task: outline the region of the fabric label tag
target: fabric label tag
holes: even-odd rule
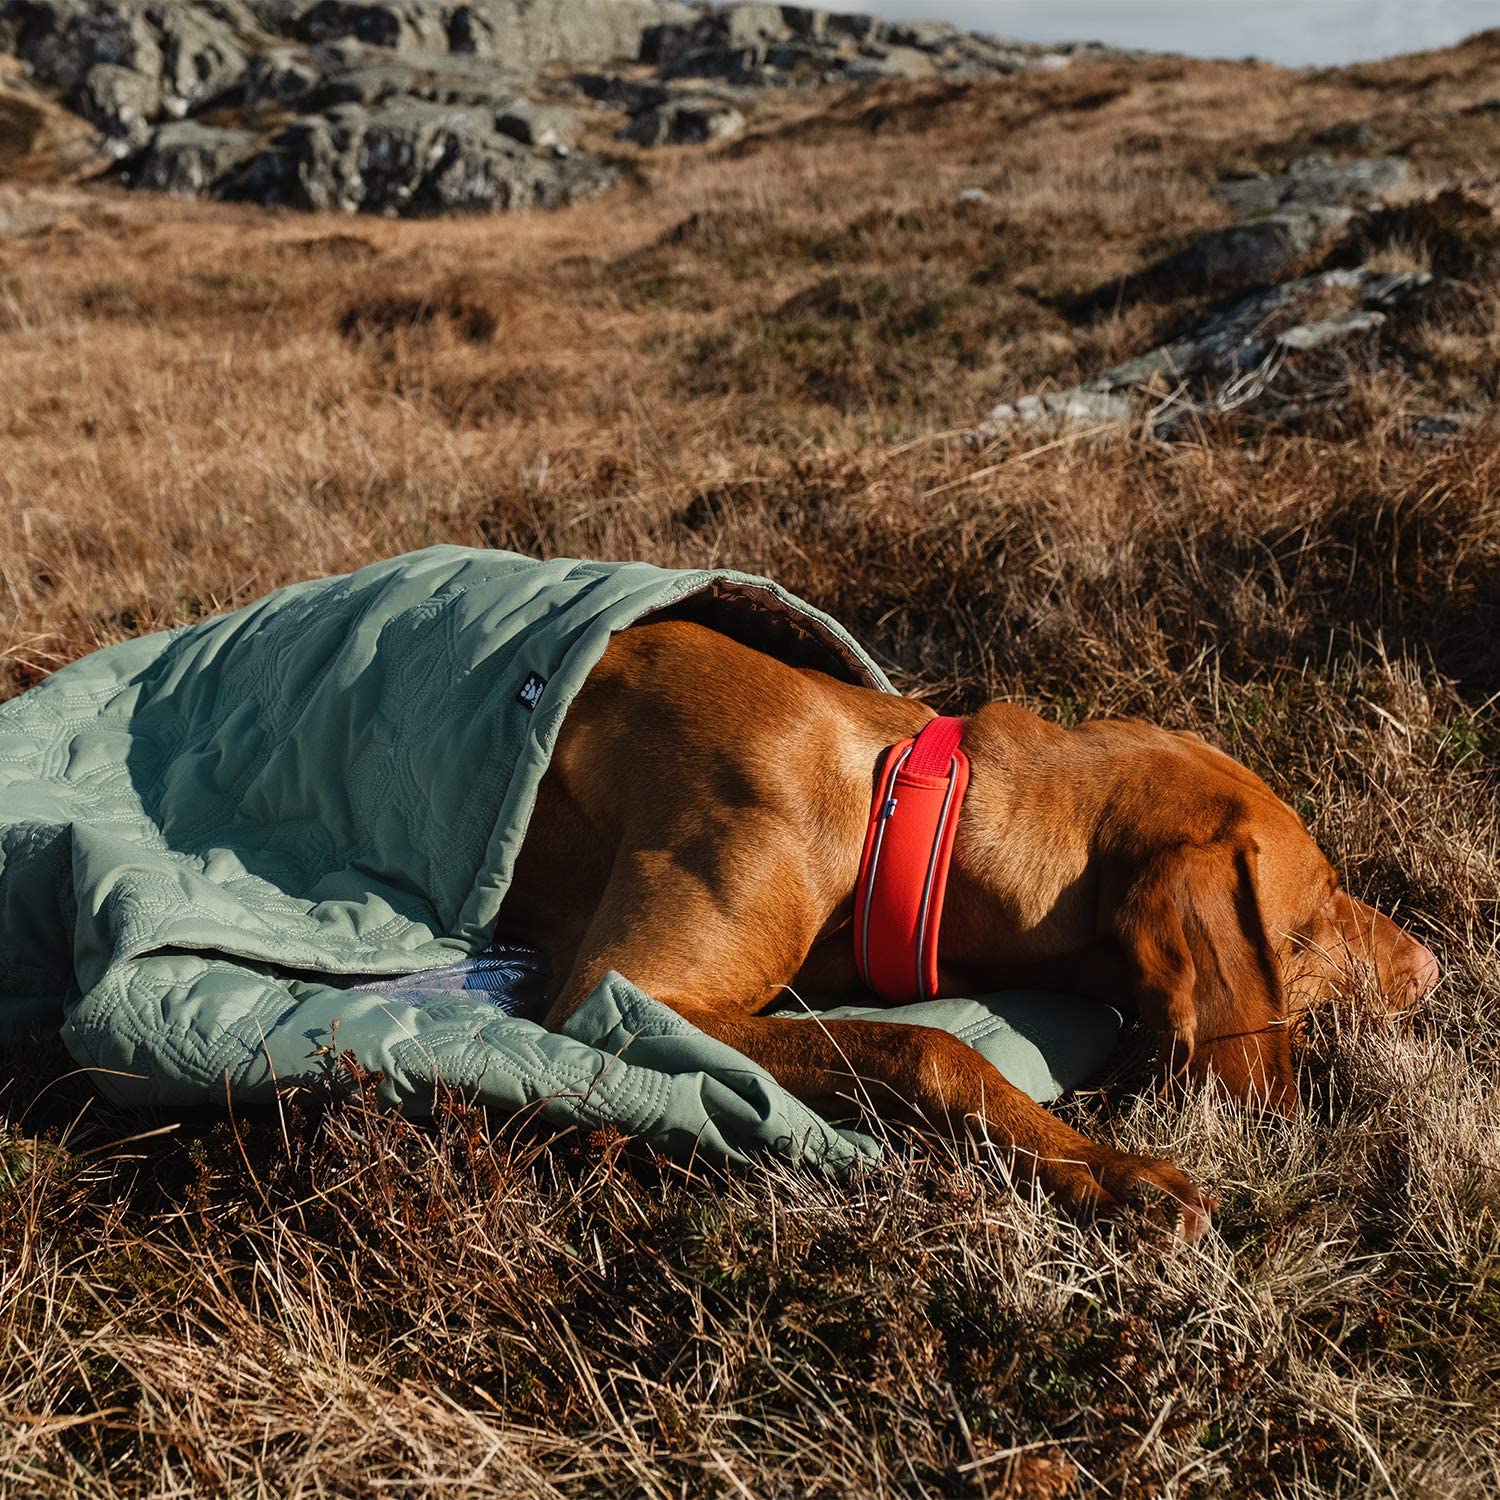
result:
[[[529,711],[534,710],[546,686],[546,679],[533,671],[528,676],[517,695],[517,701]]]

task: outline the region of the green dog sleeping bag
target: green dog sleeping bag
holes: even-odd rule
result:
[[[278,591],[229,615],[113,646],[76,662],[0,708],[0,1036],[53,1026],[111,1099],[138,1105],[258,1100],[322,1067],[329,1045],[354,1054],[390,1105],[421,1112],[441,1085],[508,1111],[533,1108],[555,1124],[612,1125],[665,1151],[737,1160],[767,1147],[836,1167],[877,1149],[868,1135],[819,1119],[758,1067],[612,973],[557,1035],[508,1010],[481,988],[424,987],[422,979],[485,954],[562,718],[613,632],[665,611],[699,620],[762,650],[888,691],[882,672],[838,624],[766,580],[730,572],[554,560],[443,546]],[[1027,994],[935,1002],[877,1014],[955,1031],[1037,1099],[1048,1100],[1098,1067],[1116,1039],[1121,1019],[1110,1007],[1065,997]]]

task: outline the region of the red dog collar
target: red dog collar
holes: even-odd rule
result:
[[[960,809],[969,779],[969,761],[959,748],[967,723],[963,718],[939,717],[930,721],[916,737],[891,745],[882,758],[855,892],[854,953],[860,978],[878,996],[895,1004],[933,997],[937,991],[938,938],[947,880]]]

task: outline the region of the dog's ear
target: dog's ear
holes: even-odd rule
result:
[[[1253,842],[1230,837],[1202,846],[1181,846],[1159,854],[1136,873],[1112,917],[1111,932],[1127,957],[1142,1018],[1168,1036],[1168,1068],[1192,1077],[1217,1076],[1234,1096],[1288,1113],[1296,1106],[1285,1004],[1275,944],[1265,925],[1259,887],[1258,854]]]

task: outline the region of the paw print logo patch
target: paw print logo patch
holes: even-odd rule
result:
[[[542,695],[546,685],[546,679],[534,672],[528,675],[517,695],[517,701],[529,711],[534,710]]]

